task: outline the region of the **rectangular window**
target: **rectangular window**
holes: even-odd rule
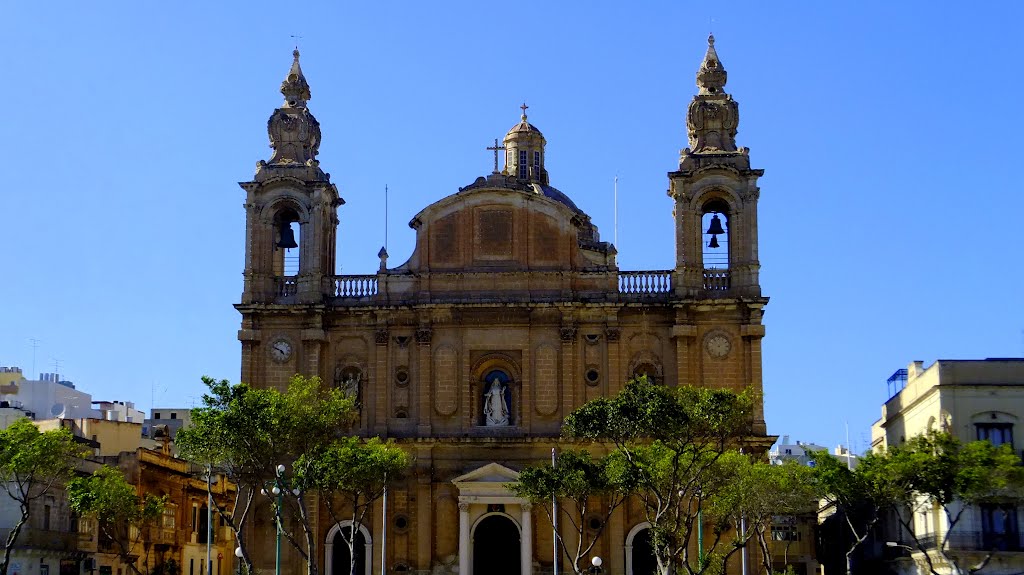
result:
[[[174,529],[176,521],[175,520],[175,516],[176,508],[168,506],[164,509],[162,517],[162,527],[166,529]]]
[[[171,412],[170,417],[170,419],[174,420],[177,419],[176,414],[177,416],[176,412]]]
[[[193,506],[192,510],[191,525],[191,530],[196,533],[198,526],[198,507]]]
[[[991,549],[1003,551],[1014,551],[1022,549],[1019,533],[1017,511],[1014,507],[990,505],[983,505],[981,509],[982,519],[982,543],[985,549]]]
[[[161,417],[161,416],[160,412],[156,412],[153,414],[153,418],[156,419],[160,419]]]
[[[781,525],[777,526],[772,526],[772,540],[777,541],[787,541],[796,542],[800,541],[800,533],[795,526],[789,525]]]
[[[40,575],[49,575],[49,566],[45,564],[41,564],[40,567]]]
[[[523,178],[527,178],[527,153],[524,149],[519,151],[518,172],[518,177]]]
[[[540,152],[535,150],[534,155],[534,162],[535,173],[539,175],[540,171]]]
[[[1013,423],[976,423],[977,440],[988,440],[995,446],[1006,444],[1013,446]]]

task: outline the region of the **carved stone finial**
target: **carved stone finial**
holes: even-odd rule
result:
[[[708,42],[708,48],[697,75],[697,85],[700,89],[700,94],[717,94],[721,93],[727,81],[727,73],[722,65],[720,60],[714,47],[714,35],[709,35]]]
[[[299,53],[297,49],[293,51],[293,63],[281,87],[281,91],[285,98],[284,104],[273,113],[268,121],[268,133],[271,147],[274,152],[268,164],[275,166],[307,165],[316,168],[321,135],[319,123],[306,107],[306,102],[310,97],[309,85],[306,80],[299,64]]]
[[[285,102],[284,107],[305,107],[307,100],[311,99],[311,95],[309,85],[305,78],[300,66],[299,59],[300,54],[297,48],[293,52],[293,63],[286,77],[281,86],[281,92],[285,97]]]
[[[708,48],[697,74],[697,84],[699,91],[689,106],[687,117],[688,137],[691,150],[686,153],[725,152],[737,152],[735,138],[739,121],[738,104],[724,90],[727,80],[727,74],[714,46],[714,35],[708,37]]]
[[[380,268],[379,268],[382,272],[387,270],[387,264],[388,254],[385,247],[382,247],[378,253],[378,257],[380,260]]]

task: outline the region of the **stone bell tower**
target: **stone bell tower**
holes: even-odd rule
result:
[[[287,296],[297,303],[321,302],[329,287],[327,278],[334,273],[338,206],[344,204],[328,174],[320,169],[317,157],[321,136],[319,123],[306,106],[311,91],[299,63],[299,51],[294,50],[292,66],[280,88],[285,102],[272,113],[268,121],[268,134],[273,154],[269,161],[259,161],[253,181],[239,183],[246,192],[246,230],[243,304],[271,302]]]
[[[697,74],[698,93],[688,106],[687,119],[689,148],[682,150],[678,170],[668,174],[670,181],[669,195],[674,201],[676,256],[673,289],[677,297],[694,300],[687,317],[679,320],[695,323],[702,346],[700,383],[751,388],[761,391],[761,340],[764,335],[762,312],[769,299],[762,296],[759,281],[757,202],[759,197],[758,179],[764,170],[750,168],[749,149],[736,146],[739,111],[738,103],[724,91],[728,76],[717,53],[714,36],[709,36],[707,51]],[[764,417],[758,413],[754,433],[765,433]]]

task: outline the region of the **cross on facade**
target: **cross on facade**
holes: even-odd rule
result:
[[[499,145],[499,140],[496,138],[494,141],[494,146],[485,148],[488,150],[492,150],[494,153],[494,172],[495,174],[499,173],[499,150],[505,150],[505,146]]]

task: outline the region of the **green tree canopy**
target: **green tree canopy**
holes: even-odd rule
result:
[[[154,523],[162,516],[166,498],[147,494],[140,496],[121,470],[111,466],[103,466],[91,475],[72,479],[68,485],[69,502],[73,511],[82,516],[92,516],[96,518],[101,533],[113,543],[120,558],[136,575],[142,575],[136,560],[139,548],[148,553],[148,546],[143,545],[146,528]]]
[[[617,396],[592,400],[571,413],[566,419],[563,431],[571,437],[609,442],[614,446],[607,473],[616,484],[635,486],[634,492],[642,502],[646,518],[652,526],[652,541],[660,573],[668,574],[680,569],[692,574],[708,572],[719,567],[690,556],[690,546],[704,502],[724,485],[719,460],[731,447],[739,447],[750,431],[755,397],[748,390],[740,393],[719,389],[660,386],[642,377],[630,382]],[[735,547],[717,554],[722,564],[739,548]],[[708,557],[717,552],[717,538],[708,551]]]
[[[998,509],[1015,508],[1024,502],[1024,468],[1019,457],[1008,444],[994,446],[986,440],[963,443],[950,433],[932,430],[925,434],[913,437],[903,445],[893,446],[870,462],[864,472],[879,482],[887,483],[893,495],[892,506],[905,534],[912,539],[932,573],[939,575],[944,566],[935,564],[927,551],[928,546],[912,523],[917,512],[940,508],[946,520],[946,527],[933,548],[954,573],[975,573],[988,566],[996,549],[992,546],[977,560],[958,554],[949,543],[965,513],[978,512],[978,505],[990,505]]]
[[[5,429],[0,430],[0,484],[18,509],[18,518],[8,534],[5,543],[3,559],[0,563],[0,575],[7,575],[11,552],[17,542],[19,536],[29,518],[33,502],[50,493],[71,477],[78,459],[85,454],[82,447],[75,443],[71,432],[63,428],[42,432],[27,418],[19,418]]]
[[[561,520],[567,521],[576,535],[574,548],[557,533],[557,542],[561,551],[569,561],[575,573],[584,573],[587,566],[585,558],[589,556],[615,509],[623,502],[625,496],[636,486],[617,483],[617,478],[625,474],[615,475],[609,472],[609,466],[614,460],[609,456],[594,458],[589,452],[580,450],[567,450],[557,454],[555,465],[547,464],[525,468],[520,473],[518,483],[509,484],[510,490],[518,496],[538,504],[553,525]],[[557,507],[558,515],[554,515],[551,506],[552,496],[562,501]],[[588,519],[596,517],[599,522],[596,529],[588,523]]]

